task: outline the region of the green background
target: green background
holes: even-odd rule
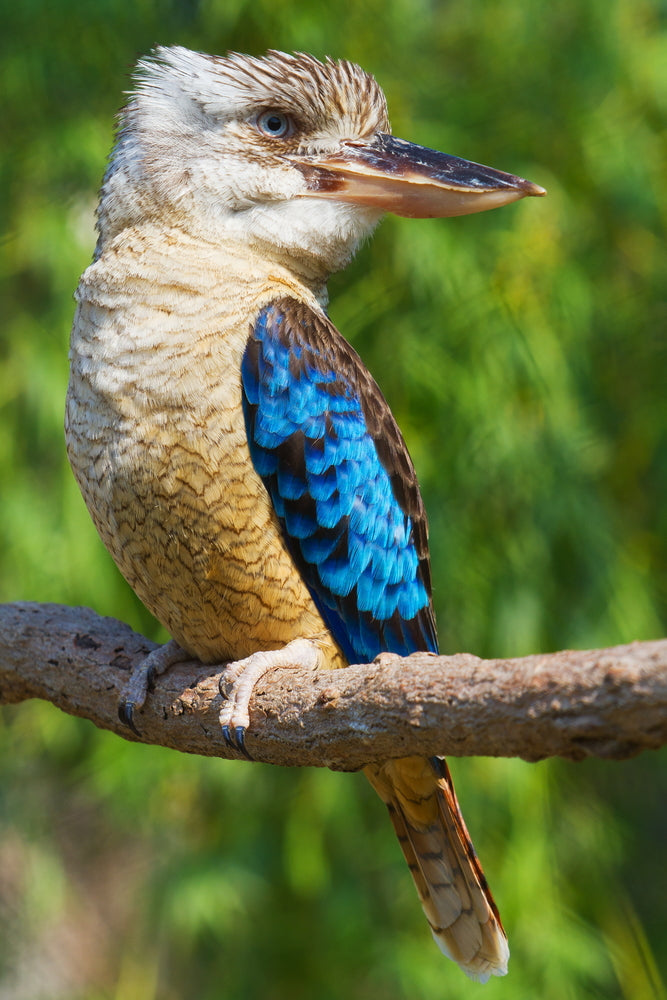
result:
[[[667,55],[664,8],[648,0],[450,0],[363,0],[325,7],[319,0],[173,0],[0,0],[0,202],[2,206],[0,364],[0,598],[87,604],[156,637],[160,631],[119,577],[92,528],[65,460],[62,426],[73,290],[94,246],[93,210],[119,107],[133,61],[157,43],[178,43],[211,52],[298,49],[357,60],[386,87],[395,134],[528,177],[548,188],[549,196],[479,216],[443,221],[387,220],[347,272],[331,280],[332,318],[359,350],[389,399],[415,459],[430,516],[436,607],[443,650],[502,656],[660,637],[665,631],[666,573],[665,255]],[[462,805],[507,927],[512,951],[509,976],[483,987],[471,984],[433,946],[383,807],[360,776],[190,758],[130,744],[35,701],[0,714],[0,999],[5,1000],[159,1000],[231,998],[389,1000],[396,998],[665,998],[667,994],[667,783],[664,750],[626,763],[469,760],[452,762]]]

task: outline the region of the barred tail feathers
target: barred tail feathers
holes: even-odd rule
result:
[[[449,771],[443,759],[410,757],[367,766],[364,770],[369,781],[386,804],[436,943],[444,954],[455,961],[472,980],[485,982],[493,975],[506,975],[509,952],[506,935],[460,811]]]

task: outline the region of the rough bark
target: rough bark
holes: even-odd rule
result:
[[[419,653],[405,659],[387,653],[371,664],[318,673],[299,668],[275,670],[258,684],[252,697],[247,747],[255,760],[282,765],[312,765],[352,771],[371,761],[417,754],[516,756],[532,761],[555,755],[574,760],[592,756],[618,760],[667,744],[667,639],[587,651],[567,651],[506,660],[483,660],[473,655],[437,656]],[[232,757],[237,755],[224,744],[217,722],[221,702],[218,686],[221,670],[195,662],[176,665],[160,678],[136,721],[141,734],[138,738],[118,720],[118,700],[131,671],[155,645],[116,620],[100,617],[89,609],[41,604],[21,603],[0,606],[0,703],[14,703],[35,697],[51,701],[65,712],[83,717],[126,738],[209,756]]]

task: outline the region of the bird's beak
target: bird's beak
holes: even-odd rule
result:
[[[406,217],[427,218],[455,216],[479,212],[504,205],[527,196],[543,196],[547,191],[540,186],[516,176],[424,147],[381,133],[370,143],[351,141],[344,143],[342,151],[330,155],[289,157],[304,175],[308,186],[307,196],[325,198],[362,205]]]

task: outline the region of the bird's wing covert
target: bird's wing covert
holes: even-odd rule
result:
[[[267,488],[290,552],[331,632],[350,661],[371,661],[379,652],[390,651],[405,655],[418,650],[438,650],[432,606],[426,517],[411,459],[397,425],[380,390],[357,355],[327,318],[297,300],[285,297],[262,309],[251,332],[242,361],[242,394],[249,448],[254,466]]]

